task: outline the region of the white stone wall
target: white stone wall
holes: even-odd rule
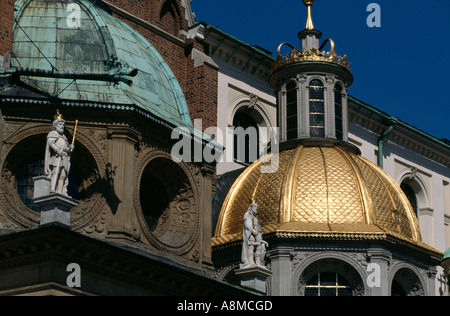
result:
[[[245,167],[247,165],[241,163],[233,162],[233,136],[232,127],[234,115],[241,109],[249,107],[253,100],[256,100],[256,104],[254,104],[251,110],[251,114],[260,127],[267,127],[276,126],[276,101],[274,96],[259,88],[245,82],[245,78],[237,76],[233,77],[223,72],[219,72],[218,87],[218,128],[223,132],[223,139],[217,141],[226,147],[222,159],[217,166],[217,173],[219,176],[228,172]],[[270,135],[266,135],[266,139],[270,140]]]

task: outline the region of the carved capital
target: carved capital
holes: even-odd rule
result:
[[[128,126],[109,126],[107,130],[108,136],[110,139],[118,141],[124,141],[130,143],[135,144],[139,143],[142,139],[142,134],[134,130]]]

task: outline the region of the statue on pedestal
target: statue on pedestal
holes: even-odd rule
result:
[[[76,131],[78,121],[76,121],[72,144],[68,142],[67,138],[64,134],[65,126],[65,121],[62,116],[58,111],[53,123],[53,130],[49,133],[47,137],[45,159],[45,175],[34,178],[34,195],[33,202],[40,207],[40,224],[43,225],[57,223],[62,224],[70,228],[71,224],[70,215],[70,210],[80,203],[69,196],[67,191],[68,185],[68,176],[70,169],[70,159],[73,151]]]
[[[67,189],[68,185],[68,176],[70,169],[70,156],[74,149],[74,143],[70,144],[67,138],[64,134],[65,126],[65,121],[62,115],[58,111],[56,116],[54,117],[53,130],[48,134],[47,138],[45,158],[45,173],[51,181],[50,188],[50,194],[60,194],[68,197]],[[76,130],[75,128],[74,139]]]
[[[248,266],[255,266],[255,265],[264,267],[264,262],[266,251],[268,244],[266,241],[262,240],[262,231],[261,226],[256,216],[258,207],[252,200],[247,211],[244,216],[243,231],[243,242],[241,258],[242,263],[241,268],[244,268]]]

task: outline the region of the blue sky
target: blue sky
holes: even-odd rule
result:
[[[329,37],[335,41],[337,54],[342,56],[346,54],[352,64],[352,70],[355,80],[349,91],[351,95],[435,137],[450,139],[450,0],[316,0],[312,9],[314,26],[323,33],[322,41]],[[257,45],[274,53],[281,42],[288,42],[299,48],[298,32],[304,29],[306,20],[306,9],[301,0],[229,0],[225,1],[193,0],[191,6],[197,21],[204,21],[252,45]],[[367,24],[367,19],[370,14],[366,9],[370,3],[379,4],[381,11],[381,27],[370,28]]]

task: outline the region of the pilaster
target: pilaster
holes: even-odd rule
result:
[[[298,116],[299,124],[299,137],[304,138],[309,137],[309,103],[306,98],[307,88],[307,75],[298,75],[299,89],[299,94],[298,98],[299,108]]]
[[[291,266],[291,254],[294,248],[290,247],[284,247],[280,248],[277,248],[267,253],[270,263],[272,273],[271,286],[271,296],[291,296],[290,290],[291,280],[292,275]]]
[[[348,137],[349,129],[348,124],[349,126],[348,111],[348,104],[347,89],[345,88],[343,89],[342,100],[343,122],[343,141],[348,142]]]
[[[330,138],[336,139],[335,109],[335,102],[334,89],[335,79],[330,76],[326,76],[324,81],[325,83],[324,88],[325,86],[325,92],[324,90],[325,98],[325,137]]]
[[[370,257],[370,264],[373,264],[375,268],[370,272],[377,274],[373,278],[379,279],[378,286],[371,286],[372,292],[372,296],[390,296],[390,285],[389,278],[388,274],[391,261],[391,257],[389,253],[385,250],[380,248],[375,248],[373,249],[369,249],[368,254],[369,259]]]
[[[202,264],[204,268],[209,270],[213,272],[212,258],[211,239],[213,231],[212,230],[212,206],[211,199],[213,195],[213,188],[215,171],[214,167],[205,165],[201,169],[202,178],[200,185],[201,199],[200,216],[202,231],[200,238],[201,242],[202,254]]]
[[[286,85],[283,85],[281,89],[278,93],[278,104],[279,113],[280,131],[280,137],[281,141],[286,141],[287,139],[286,122],[287,118],[286,109]]]
[[[134,191],[135,167],[136,147],[141,138],[139,133],[126,126],[112,126],[108,128],[108,151],[109,163],[111,163],[113,184],[110,193],[116,196],[117,203],[110,205],[111,209],[111,218],[108,229],[108,238],[133,240],[133,235],[137,220],[134,210],[133,191]]]

